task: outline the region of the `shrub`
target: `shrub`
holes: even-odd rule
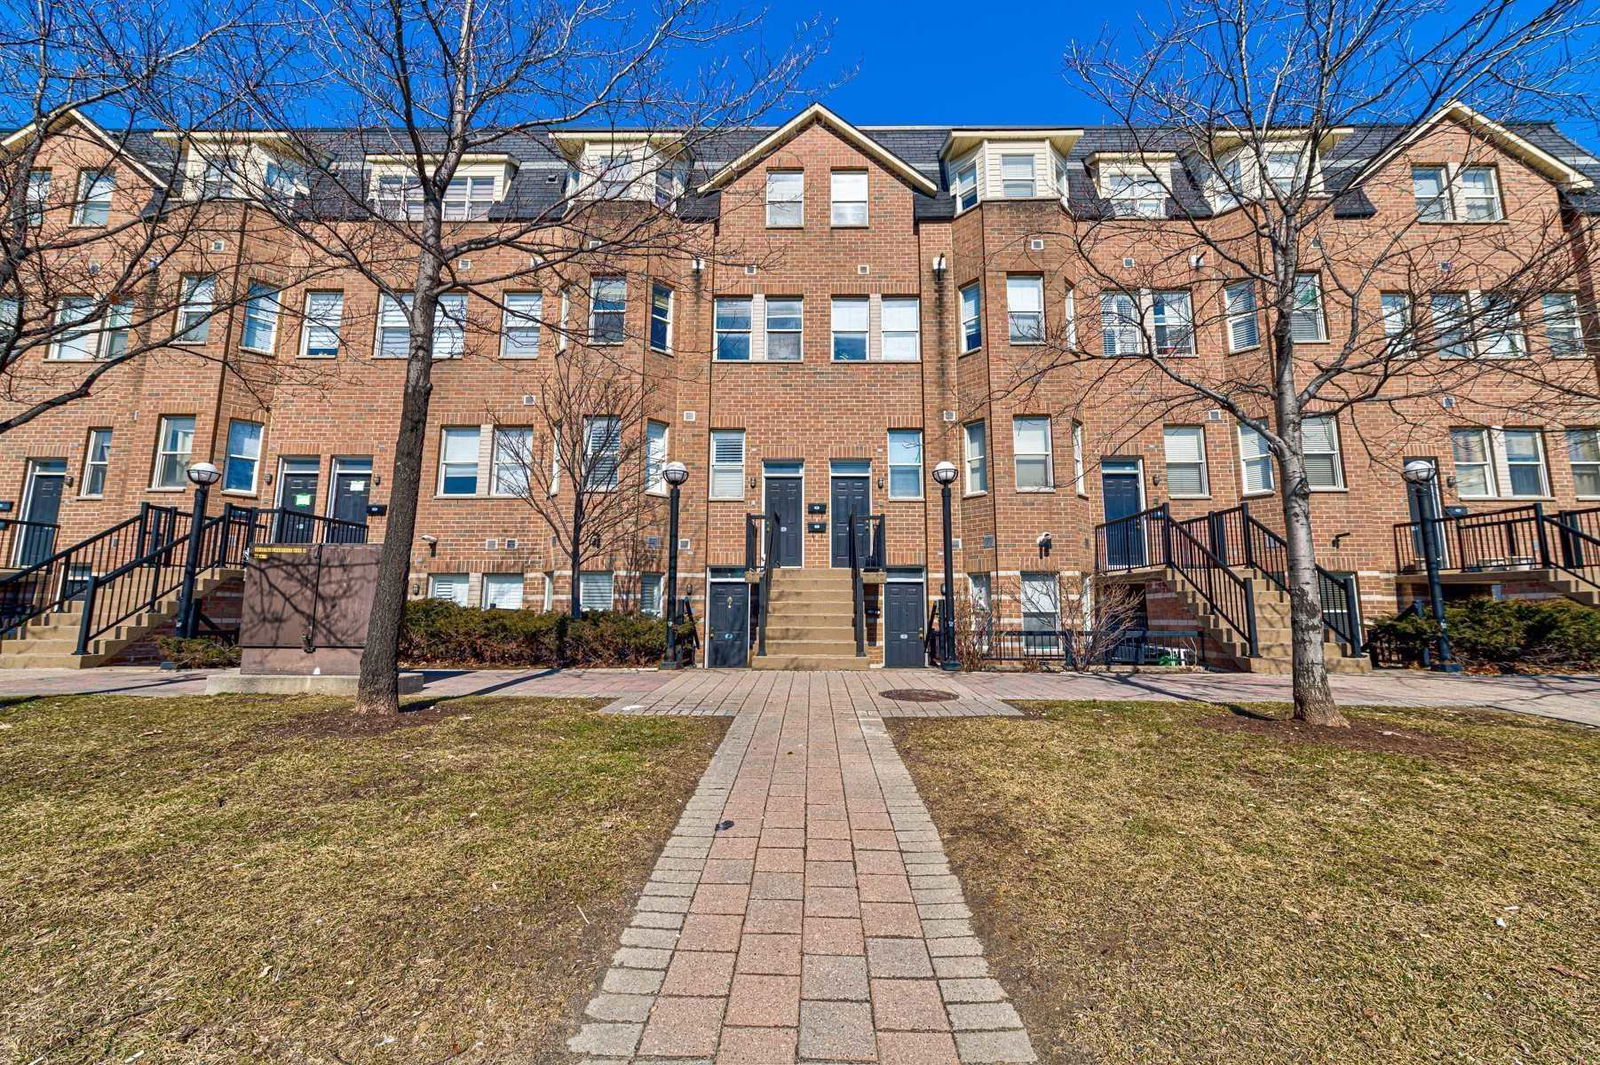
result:
[[[163,660],[171,662],[179,669],[214,668],[236,667],[240,665],[240,651],[237,645],[209,637],[182,638],[174,636],[158,636],[156,642]]]
[[[411,664],[466,667],[616,667],[658,665],[664,651],[666,626],[662,619],[618,611],[590,612],[575,620],[565,613],[469,608],[442,600],[409,601],[401,643],[401,659]],[[680,640],[692,638],[692,627],[686,623],[680,629]]]
[[[1563,599],[1537,601],[1476,598],[1445,607],[1453,651],[1462,665],[1478,668],[1496,668],[1510,673],[1519,667],[1573,671],[1600,668],[1600,611]],[[1372,624],[1372,635],[1390,639],[1402,656],[1419,662],[1430,645],[1434,630],[1431,617],[1410,616],[1381,619]]]

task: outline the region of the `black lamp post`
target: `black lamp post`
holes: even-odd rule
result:
[[[952,487],[960,472],[954,463],[946,460],[938,463],[932,471],[933,478],[941,486],[944,566],[939,656],[939,667],[946,671],[959,671],[961,667],[956,653],[955,632],[955,594],[953,568]]]
[[[1439,516],[1436,512],[1433,484],[1437,471],[1432,463],[1418,459],[1406,463],[1402,475],[1416,499],[1422,535],[1423,552],[1429,587],[1430,603],[1437,629],[1437,653],[1430,665],[1432,671],[1458,673],[1463,669],[1454,659],[1449,640],[1440,573]]]
[[[685,465],[679,462],[668,462],[664,468],[663,476],[669,487],[670,498],[669,509],[669,529],[668,562],[665,593],[666,599],[664,614],[666,621],[666,634],[665,651],[661,666],[668,669],[678,668],[679,664],[676,646],[676,615],[679,532],[680,488],[687,481],[689,474]]]
[[[221,479],[221,472],[213,463],[196,461],[187,468],[186,475],[195,486],[192,515],[178,610],[177,633],[179,637],[189,638],[194,636],[197,610],[195,599],[195,588],[209,488]]]

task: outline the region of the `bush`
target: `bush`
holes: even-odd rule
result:
[[[1465,666],[1513,672],[1520,667],[1556,671],[1584,671],[1600,668],[1600,611],[1566,600],[1525,601],[1476,598],[1445,607],[1454,656]],[[1372,636],[1389,639],[1402,657],[1419,662],[1430,645],[1434,630],[1431,617],[1410,616],[1381,619],[1372,624]]]
[[[664,652],[666,627],[664,620],[635,613],[610,611],[590,612],[575,620],[565,613],[469,608],[442,600],[409,601],[401,643],[401,659],[409,664],[462,667],[622,667],[658,665]],[[686,623],[680,629],[680,641],[692,638],[692,626]]]
[[[177,669],[216,668],[236,667],[240,665],[240,651],[237,645],[208,637],[182,638],[174,636],[160,636],[155,640],[163,661],[172,662]]]

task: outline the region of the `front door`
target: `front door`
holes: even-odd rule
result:
[[[707,663],[712,668],[739,668],[748,665],[750,618],[750,596],[749,585],[743,582],[717,581],[709,585],[710,604],[707,621],[709,640]]]
[[[277,540],[283,543],[309,543],[314,541],[314,519],[319,478],[318,470],[285,469],[280,486],[280,510]]]
[[[924,641],[926,616],[924,598],[924,587],[921,582],[891,581],[884,585],[884,666],[891,668],[920,668],[927,664]]]
[[[831,501],[832,523],[832,566],[847,568],[850,564],[849,535],[849,518],[853,513],[858,519],[856,525],[857,557],[859,562],[865,565],[871,546],[871,526],[867,519],[870,514],[870,478],[866,476],[832,476]]]
[[[371,460],[342,460],[336,462],[333,478],[332,496],[330,505],[331,517],[337,520],[362,525],[367,523],[366,509],[370,493],[371,475]],[[337,541],[354,540],[357,530],[341,529],[333,531],[330,538]]]
[[[804,525],[802,479],[797,477],[767,477],[765,481],[765,513],[770,516],[776,513],[777,527],[774,564],[779,567],[798,567],[802,565],[803,537]]]
[[[14,565],[20,568],[38,564],[53,555],[65,482],[66,464],[64,459],[38,459],[29,461],[22,519],[32,524],[23,526],[16,540]]]
[[[1102,491],[1106,523],[1112,523],[1139,513],[1142,508],[1142,493],[1141,476],[1137,470],[1127,470],[1102,468]],[[1108,565],[1113,568],[1136,568],[1146,565],[1143,521],[1136,521],[1106,526],[1106,557]]]

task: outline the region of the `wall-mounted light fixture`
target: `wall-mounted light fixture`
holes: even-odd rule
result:
[[[438,540],[436,536],[424,534],[418,538],[424,543],[428,545],[429,555],[430,558],[437,556],[437,546]]]
[[[942,282],[947,271],[948,267],[946,256],[942,253],[935,256],[932,263],[932,269],[936,282]]]

